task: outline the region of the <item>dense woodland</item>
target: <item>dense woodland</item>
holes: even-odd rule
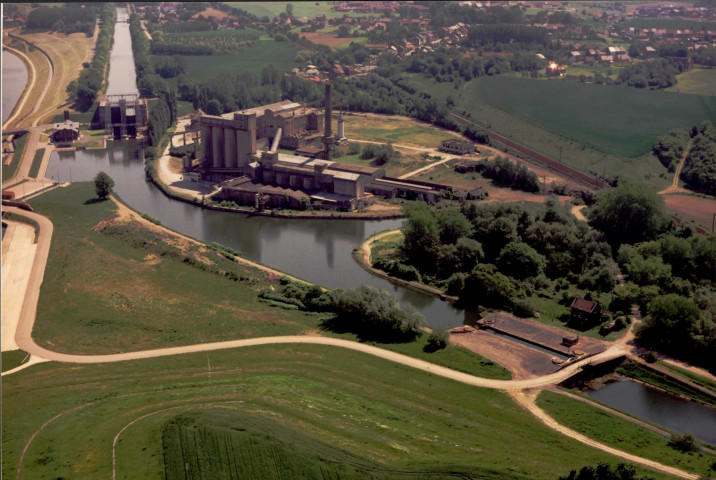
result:
[[[565,304],[573,299],[561,291],[569,285],[576,285],[588,294],[611,293],[608,308],[614,316],[629,315],[631,303],[639,303],[646,317],[637,337],[642,345],[715,369],[716,329],[716,241],[713,236],[696,234],[689,228],[676,227],[665,213],[662,199],[647,186],[625,183],[617,188],[601,191],[589,213],[590,225],[578,221],[553,197],[542,207],[530,210],[518,205],[487,205],[468,201],[459,209],[452,207],[434,209],[421,202],[410,203],[406,208],[407,218],[403,227],[404,240],[396,256],[377,256],[374,266],[400,278],[420,281],[445,289],[467,307],[487,307],[508,309],[518,316],[533,316],[536,308],[532,299],[536,296]],[[616,287],[617,264],[627,281],[624,287]],[[613,317],[606,314],[605,322]]]
[[[245,32],[221,35],[193,35],[185,34],[179,35],[165,34],[162,32],[156,32],[152,39],[150,49],[152,55],[213,55],[234,53],[240,50],[247,48],[252,45],[259,39],[259,34],[255,32]]]
[[[88,4],[80,5],[68,3],[60,5],[41,5],[30,12],[26,22],[26,28],[32,30],[49,29],[67,34],[82,32],[89,36],[93,35],[97,18],[105,4]]]

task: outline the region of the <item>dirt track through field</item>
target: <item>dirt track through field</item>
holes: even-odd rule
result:
[[[546,426],[570,438],[608,453],[654,470],[689,480],[696,480],[699,476],[627,453],[595,441],[558,423],[534,404],[534,395],[519,391],[525,389],[537,389],[559,383],[580,371],[586,365],[605,361],[627,355],[629,350],[624,344],[617,342],[604,352],[571,364],[555,373],[527,379],[499,380],[478,377],[377,347],[343,339],[308,335],[304,336],[285,336],[245,339],[106,355],[76,355],[54,352],[36,344],[31,336],[36,316],[40,287],[48,257],[53,227],[48,218],[33,212],[22,212],[39,224],[39,232],[36,253],[15,337],[18,346],[36,358],[71,363],[87,364],[117,362],[166,356],[263,345],[287,345],[302,344],[321,345],[348,349],[377,357],[405,366],[477,387],[507,390],[516,402],[540,420]],[[121,209],[120,214],[125,216],[128,211]],[[129,215],[137,215],[130,211]]]

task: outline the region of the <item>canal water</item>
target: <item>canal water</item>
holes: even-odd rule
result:
[[[366,238],[378,232],[399,227],[402,220],[367,221],[359,220],[291,220],[204,210],[192,205],[168,198],[152,184],[145,181],[143,156],[132,140],[117,142],[109,142],[107,150],[91,150],[71,152],[54,152],[51,157],[46,176],[59,181],[91,181],[99,171],[106,171],[115,181],[115,190],[124,201],[137,211],[147,213],[160,220],[167,227],[207,243],[216,242],[239,250],[245,258],[264,264],[306,280],[331,288],[350,288],[366,284],[394,292],[401,303],[412,305],[424,315],[429,325],[439,327],[460,326],[465,319],[465,313],[434,297],[395,285],[363,270],[352,257],[352,251]],[[121,22],[129,17],[125,8],[117,8],[117,19],[110,61],[108,93],[119,94],[136,93],[136,78],[128,24]]]
[[[25,87],[28,80],[28,72],[24,64],[19,57],[4,49],[2,52],[2,121],[3,123],[10,115],[15,105],[19,99]]]
[[[647,385],[629,380],[610,382],[597,390],[589,390],[585,393],[590,397],[629,414],[678,433],[691,433],[696,439],[716,446],[716,409],[683,399]]]

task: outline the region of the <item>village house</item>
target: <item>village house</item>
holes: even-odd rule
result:
[[[600,305],[596,302],[579,297],[575,297],[570,307],[571,315],[570,314],[571,320],[576,326],[583,328],[588,328],[600,322],[602,311]]]

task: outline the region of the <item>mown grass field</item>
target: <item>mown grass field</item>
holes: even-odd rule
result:
[[[185,56],[186,64],[186,75],[196,82],[206,81],[223,73],[235,74],[247,71],[259,75],[264,67],[270,64],[274,65],[282,72],[289,71],[300,65],[295,60],[297,50],[289,43],[270,40],[258,40],[250,47],[232,54],[218,55],[203,55]],[[175,86],[177,81],[175,77],[168,82]],[[153,56],[158,59],[163,56]]]
[[[713,476],[716,472],[712,467],[716,462],[716,456],[702,452],[690,453],[683,453],[667,445],[670,439],[638,425],[580,401],[553,392],[543,391],[537,399],[537,404],[559,422],[598,441],[622,450],[669,465],[702,475],[706,478]]]
[[[28,136],[28,134],[24,134],[20,137],[15,139],[15,151],[9,165],[2,165],[2,181],[3,183],[11,179],[15,176],[24,152],[25,147]]]
[[[705,68],[694,68],[681,74],[677,75],[677,84],[665,90],[667,91],[681,93],[712,96],[716,96],[716,68],[709,69]]]
[[[693,95],[685,95],[623,87],[589,84],[561,80],[539,81],[503,76],[481,77],[472,83],[464,92],[470,97],[474,95],[481,100],[501,109],[523,120],[586,146],[603,152],[626,157],[637,157],[648,153],[660,135],[677,128],[689,128],[706,120],[713,120],[716,115],[716,99]]]
[[[556,434],[519,407],[503,392],[470,387],[351,351],[318,346],[285,345],[255,347],[101,365],[40,364],[3,379],[2,437],[2,475],[14,478],[19,465],[20,478],[54,478],[91,479],[112,477],[112,440],[126,426],[116,442],[117,478],[164,479],[161,426],[181,413],[215,410],[237,412],[250,419],[245,427],[258,426],[279,439],[309,446],[312,455],[325,453],[318,446],[331,445],[344,458],[359,459],[375,472],[447,469],[471,474],[457,478],[523,478],[552,480],[574,468],[603,461],[618,463],[617,459]],[[28,446],[21,465],[20,453]],[[276,433],[278,423],[286,434]],[[37,432],[46,421],[59,416]],[[37,436],[26,446],[34,432]]]
[[[28,354],[26,352],[19,350],[14,351],[10,351],[2,352],[1,360],[3,372],[10,370],[19,366],[28,358]]]
[[[54,225],[53,240],[40,298],[34,336],[37,341],[51,349],[77,353],[108,353],[265,335],[298,334],[316,328],[321,319],[316,315],[274,309],[258,301],[257,290],[270,286],[264,274],[256,269],[240,266],[203,247],[188,245],[176,247],[184,251],[179,258],[171,258],[160,248],[177,241],[158,236],[134,223],[113,235],[97,232],[94,227],[113,216],[117,208],[110,202],[92,202],[95,197],[92,183],[81,183],[52,191],[31,201],[36,211],[49,217]],[[213,267],[241,275],[245,280],[237,282],[190,265],[183,261],[184,256],[193,257],[197,266]],[[135,247],[146,241],[158,248]]]
[[[30,170],[28,175],[33,178],[37,178],[42,161],[42,159],[45,153],[45,148],[41,148],[36,150]]]
[[[344,115],[346,137],[352,139],[391,143],[428,148],[437,148],[442,140],[456,136],[455,132],[444,131],[434,126],[403,117],[389,118],[358,115]]]

